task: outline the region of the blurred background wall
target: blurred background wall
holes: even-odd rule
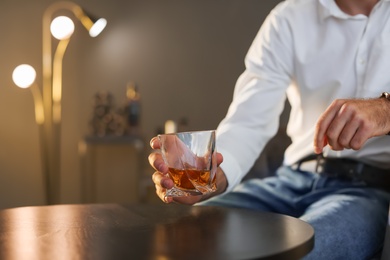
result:
[[[214,129],[225,114],[232,97],[233,89],[237,78],[244,69],[244,57],[255,35],[269,11],[280,1],[276,0],[201,0],[126,0],[78,0],[74,1],[93,14],[107,18],[107,28],[96,38],[90,38],[77,20],[71,15],[76,27],[63,61],[63,106],[61,166],[61,203],[80,203],[80,179],[81,171],[78,144],[89,132],[88,124],[92,115],[93,97],[98,91],[109,91],[114,96],[116,105],[121,105],[125,100],[126,86],[129,81],[137,82],[141,96],[141,134],[148,148],[149,139],[157,133],[168,119],[178,121],[184,117],[188,122],[187,128],[191,130]],[[1,0],[0,5],[0,156],[0,208],[44,204],[44,197],[39,148],[38,129],[34,120],[34,105],[30,91],[17,88],[12,81],[12,71],[18,64],[27,63],[35,67],[40,85],[42,80],[42,15],[45,9],[55,1],[45,0]]]

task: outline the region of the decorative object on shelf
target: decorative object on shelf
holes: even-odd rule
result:
[[[139,92],[138,86],[133,82],[129,82],[127,86],[126,97],[127,97],[127,101],[125,107],[125,114],[127,121],[127,129],[126,129],[128,134],[138,134],[140,121],[141,105],[141,96]]]
[[[103,137],[111,135],[120,136],[125,135],[126,125],[126,121],[124,117],[119,113],[115,111],[114,99],[111,93],[107,92],[99,92],[95,94],[94,99],[93,115],[90,123],[91,131],[90,131],[93,136]]]
[[[58,11],[63,10],[70,11],[82,24],[87,30],[91,37],[96,37],[105,27],[107,22],[104,18],[97,19],[93,19],[78,5],[72,2],[64,1],[60,1],[52,4],[44,12],[42,20],[43,24],[42,41],[42,57],[43,73],[42,92],[35,82],[35,75],[27,74],[17,68],[13,71],[19,79],[13,81],[19,86],[24,77],[28,77],[33,80],[26,85],[21,84],[26,88],[30,86],[34,99],[36,122],[39,126],[42,158],[42,169],[44,177],[45,194],[47,204],[56,204],[60,203],[60,164],[61,138],[60,134],[61,126],[62,77],[62,61],[69,42],[75,28],[72,20],[68,17],[64,16],[60,16],[53,19],[54,14]],[[52,36],[59,40],[58,44],[53,57],[52,42]],[[31,68],[26,70],[31,72]]]
[[[118,136],[139,136],[141,104],[141,97],[138,88],[134,82],[130,82],[127,84],[126,97],[125,102],[116,110],[113,96],[108,92],[100,92],[95,94],[94,101],[93,114],[90,123],[91,130],[90,134],[95,137]]]

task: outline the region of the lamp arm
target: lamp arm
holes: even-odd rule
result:
[[[52,19],[53,14],[57,11],[62,9],[66,9],[72,12],[78,19],[83,12],[82,8],[78,5],[72,2],[68,1],[60,1],[54,3],[48,7],[45,11],[43,15],[42,21],[43,31],[42,42],[43,82],[43,100],[47,118],[52,118],[52,113],[51,109],[52,105],[52,72],[52,54],[51,50],[52,46],[52,40],[50,30],[50,26]],[[50,129],[50,125],[46,127]]]
[[[69,40],[61,40],[58,44],[54,59],[52,61],[52,40],[50,28],[52,17],[56,11],[63,9],[71,11],[81,22],[83,26],[87,28],[85,23],[82,19],[86,14],[80,6],[72,2],[64,1],[60,1],[54,3],[47,8],[43,14],[42,23],[43,28],[42,35],[42,59],[43,81],[42,85],[43,97],[43,107],[46,119],[42,128],[44,131],[42,137],[45,154],[45,158],[47,162],[45,169],[47,169],[46,179],[48,204],[54,204],[59,202],[60,195],[59,191],[60,187],[60,136],[62,81],[61,82],[62,72],[62,62]]]
[[[52,92],[53,112],[52,110],[53,116],[53,122],[58,125],[61,121],[61,111],[62,89],[62,63],[64,55],[70,40],[70,38],[66,38],[68,39],[61,40],[58,45],[54,56],[53,63],[52,87]]]
[[[39,125],[43,125],[44,121],[45,121],[43,105],[42,95],[40,90],[37,84],[35,82],[30,88],[30,89],[32,93],[34,102],[35,114],[36,123]]]
[[[58,10],[65,9],[71,11],[78,20],[82,23],[85,28],[90,29],[93,24],[91,20],[81,7],[81,6],[69,1],[60,1],[54,3],[48,7],[45,11],[43,15],[43,36],[42,43],[43,73],[43,100],[47,118],[57,117],[51,109],[53,102],[52,98],[57,94],[52,93],[53,91],[52,81],[53,73],[52,54],[51,50],[52,46],[52,40],[50,30],[50,26],[52,19],[53,14]],[[66,45],[62,54],[62,56],[65,51]],[[50,125],[46,127],[50,129]]]
[[[41,135],[44,154],[45,175],[45,179],[47,202],[49,204],[54,204],[59,202],[59,198],[60,196],[58,191],[60,187],[59,180],[59,163],[58,146],[58,140],[53,140],[58,137],[58,124],[53,124],[53,111],[52,109],[53,105],[52,92],[53,94],[52,85],[53,67],[52,60],[52,40],[50,28],[52,17],[57,10],[66,9],[72,11],[72,9],[78,6],[72,2],[62,1],[59,2],[56,2],[49,6],[44,12],[42,19],[42,66],[43,80],[42,84],[43,98],[43,107],[46,119],[42,128],[42,135]]]
[[[35,117],[39,130],[40,149],[41,155],[42,165],[43,183],[45,191],[45,199],[47,204],[51,204],[50,195],[50,179],[49,175],[50,169],[49,163],[47,155],[47,148],[45,140],[45,136],[44,127],[45,119],[43,103],[42,94],[39,87],[38,87],[37,83],[35,83],[29,87],[32,93],[34,103],[35,113]]]

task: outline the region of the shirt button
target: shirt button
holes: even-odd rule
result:
[[[365,63],[365,60],[363,59],[359,59],[359,63],[362,65],[366,64]]]

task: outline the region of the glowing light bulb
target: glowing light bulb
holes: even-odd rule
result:
[[[70,38],[74,31],[74,25],[73,21],[69,18],[65,16],[60,16],[53,19],[53,20],[50,26],[50,29],[52,36],[59,40],[62,40]]]
[[[34,82],[36,77],[36,73],[35,69],[31,66],[27,64],[21,64],[14,69],[12,76],[14,82],[18,87],[23,88],[27,88],[31,86]]]
[[[89,33],[91,37],[95,37],[99,35],[104,29],[106,27],[107,23],[106,19],[102,18],[101,18],[97,21],[96,21],[89,31]]]

